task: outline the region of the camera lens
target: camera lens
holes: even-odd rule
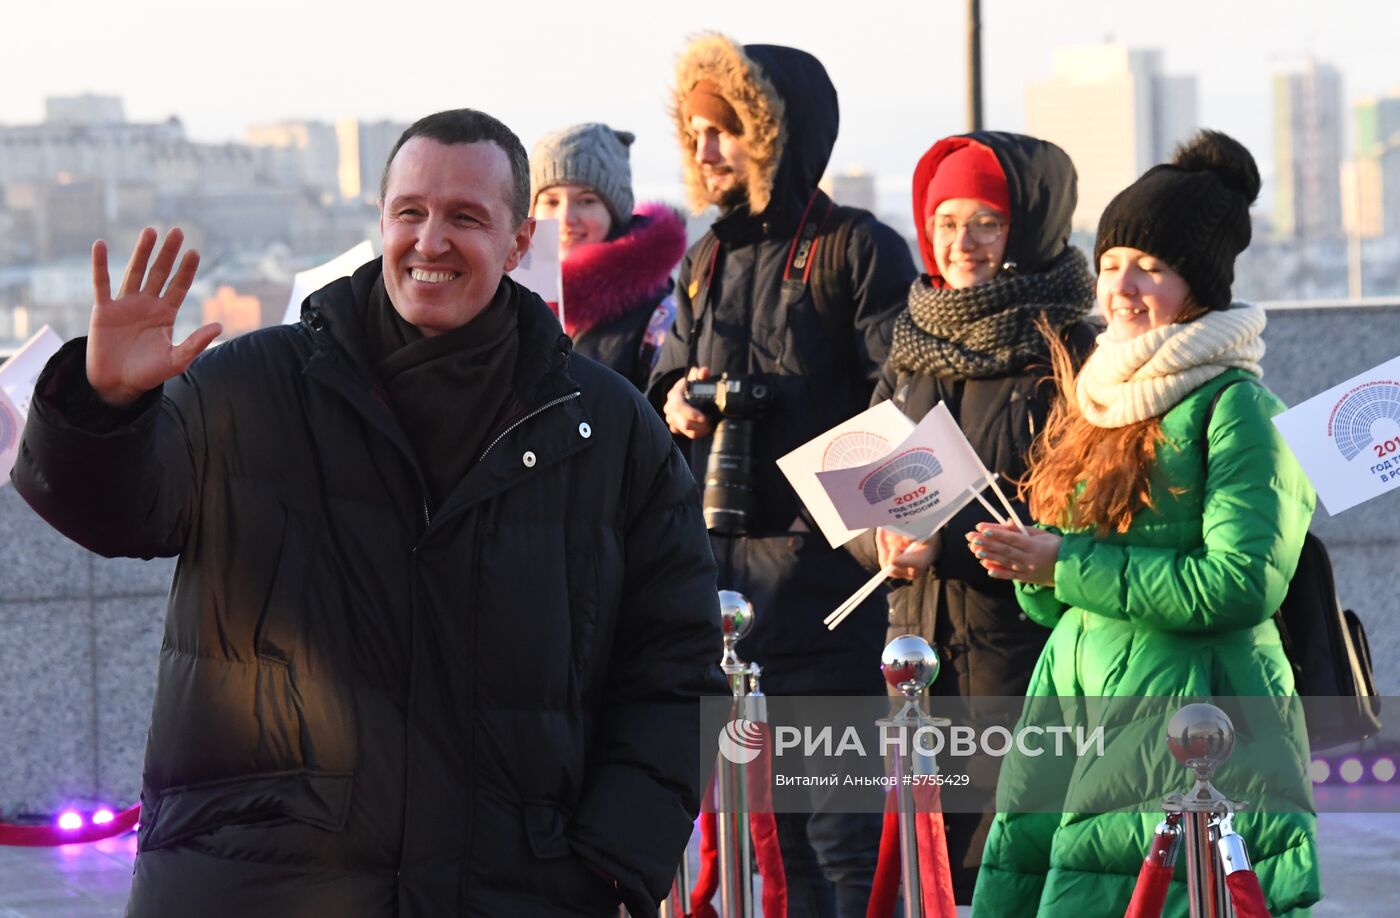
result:
[[[712,532],[724,535],[740,535],[747,532],[754,505],[754,493],[752,467],[752,445],[755,423],[752,419],[726,418],[717,424],[707,465],[703,496],[703,512],[707,527]]]

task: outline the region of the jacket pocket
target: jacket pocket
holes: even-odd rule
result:
[[[570,660],[571,675],[570,694],[572,703],[588,705],[595,701],[596,688],[590,684],[593,673],[598,671],[597,633],[599,601],[599,557],[597,551],[585,548],[582,539],[574,542],[566,563],[571,637]]]
[[[566,856],[570,851],[565,834],[566,819],[563,812],[555,805],[548,803],[527,803],[522,806],[527,842],[531,852],[538,858],[548,859]]]
[[[352,775],[348,773],[297,771],[227,779],[165,789],[153,802],[144,801],[139,833],[141,850],[153,850],[177,844],[194,836],[226,826],[251,824],[278,819],[292,819],[324,830],[337,831],[345,827],[350,804]]]
[[[298,654],[297,643],[304,613],[305,589],[310,558],[308,526],[298,513],[283,505],[284,522],[273,575],[254,630],[254,648],[258,657],[284,663],[294,660]]]
[[[540,886],[555,901],[581,907],[586,912],[598,911],[613,913],[621,899],[613,884],[574,853],[566,837],[567,817],[561,809],[550,803],[532,802],[523,804],[526,837],[530,852],[542,862],[537,867]]]

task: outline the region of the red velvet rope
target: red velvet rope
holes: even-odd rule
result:
[[[766,725],[762,725],[763,753],[746,766],[749,810],[749,827],[754,847],[755,861],[763,884],[761,905],[765,918],[787,918],[787,887],[772,802],[771,737]],[[711,902],[719,886],[717,828],[714,797],[715,791],[713,781],[704,802],[700,819],[700,834],[699,871],[690,896],[691,918],[716,918],[717,914]]]
[[[1256,874],[1251,870],[1239,870],[1226,876],[1226,883],[1237,918],[1270,918],[1263,892]]]
[[[139,820],[141,805],[137,804],[117,813],[110,822],[99,824],[89,824],[73,830],[65,830],[52,825],[22,826],[0,822],[0,846],[47,847],[88,843],[112,837],[129,831]]]
[[[924,914],[930,918],[955,918],[956,910],[942,809],[940,788],[935,785],[920,785],[915,787],[916,835],[919,852],[919,872]],[[871,895],[867,908],[867,918],[891,918],[896,905],[901,879],[899,826],[894,791],[887,794],[877,866]]]
[[[1161,918],[1173,873],[1173,868],[1157,864],[1149,856],[1143,863],[1127,910],[1123,918]]]
[[[695,883],[690,895],[690,915],[694,918],[717,918],[717,913],[711,902],[718,886],[717,816],[714,809],[714,788],[713,783],[706,796],[700,817],[700,834],[699,867]]]
[[[895,795],[887,792],[876,871],[866,914],[867,918],[891,918],[895,909],[901,880],[899,851],[898,816],[894,802]]]
[[[764,723],[761,727],[763,745],[761,754],[747,766],[748,780],[750,826],[758,871],[762,881],[762,907],[764,918],[786,918],[788,899],[785,872],[778,840],[772,801],[772,755],[771,733]]]
[[[950,859],[947,847],[947,839],[941,804],[941,788],[936,785],[917,785],[914,789],[920,880],[925,915],[929,918],[956,918],[956,906],[952,883]]]

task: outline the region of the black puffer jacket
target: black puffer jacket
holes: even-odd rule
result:
[[[768,45],[738,46],[718,35],[693,43],[678,66],[677,101],[700,78],[715,82],[746,124],[748,203],[725,212],[711,228],[719,246],[713,274],[693,260],[704,243],[697,243],[682,261],[677,292],[677,318],[653,374],[648,396],[658,408],[689,365],[707,366],[713,374],[772,374],[777,400],[757,424],[753,447],[757,508],[750,537],[714,540],[723,586],[743,591],[755,604],[755,625],[739,652],[764,666],[764,691],[788,694],[882,692],[879,659],[884,631],[883,595],[876,595],[839,630],[828,632],[821,620],[867,578],[849,553],[834,550],[804,521],[802,504],[776,465],[776,459],[866,407],[889,344],[892,324],[915,272],[905,243],[895,232],[866,213],[854,218],[844,259],[849,268],[849,301],[830,306],[831,315],[817,309],[811,285],[785,284],[782,277],[805,206],[812,200],[836,138],[839,118],[836,93],[819,61],[800,50]],[[712,437],[689,443],[692,470],[703,479]],[[693,157],[683,158],[696,212],[706,204]],[[694,315],[693,296],[709,275],[701,316]],[[677,128],[685,145],[689,127],[677,116]]]
[[[570,352],[558,324],[538,297],[520,290],[520,356],[507,411],[488,450],[429,520],[412,449],[365,366],[361,312],[380,267],[377,260],[309,297],[301,325],[260,331],[225,343],[129,412],[106,410],[85,383],[83,340],[66,345],[41,377],[13,480],[31,505],[65,535],[105,555],[180,555],[167,617],[144,778],[140,843],[129,915],[385,916],[615,914],[618,894],[590,865],[615,878],[632,914],[653,914],[691,830],[700,790],[697,695],[723,690],[714,568],[692,478],[649,405],[621,378]]]

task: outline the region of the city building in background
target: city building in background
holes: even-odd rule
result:
[[[88,93],[75,96],[49,97],[45,103],[45,123],[53,125],[117,125],[125,122],[124,105],[119,97],[93,94]]]
[[[1354,151],[1342,170],[1342,205],[1343,221],[1348,233],[1362,239],[1374,239],[1386,236],[1400,236],[1400,88],[1384,96],[1362,98],[1353,103]]]
[[[284,121],[275,123],[250,126],[245,135],[246,142],[258,152],[262,169],[282,184],[302,186],[324,194],[339,195],[338,173],[340,154],[340,145],[335,127],[327,122],[311,121]]]
[[[44,120],[38,124],[0,125],[0,344],[22,339],[46,322],[67,338],[84,332],[91,300],[89,252],[94,238],[106,238],[114,259],[125,258],[143,226],[180,226],[203,260],[191,301],[229,312],[228,336],[257,326],[249,316],[281,316],[295,272],[327,259],[376,234],[379,171],[403,125],[388,121],[352,122],[285,121],[248,127],[243,143],[200,143],[189,138],[181,121],[130,122],[118,97],[88,94],[46,99]],[[182,311],[178,333],[199,325],[200,309]]]
[[[852,165],[838,173],[828,173],[819,185],[837,204],[862,209],[872,213],[877,213],[876,177],[858,165]]]
[[[1072,223],[1077,231],[1093,232],[1101,213],[1112,197],[1152,166],[1169,159],[1174,147],[1198,129],[1195,77],[1169,76],[1163,73],[1160,51],[1107,44],[1054,49],[1051,78],[1029,84],[1026,97],[1027,133],[1049,140],[1063,148],[1075,163],[1078,176],[1078,203]]]
[[[1294,69],[1274,75],[1272,83],[1274,131],[1274,160],[1273,231],[1276,236],[1301,240],[1336,238],[1343,235],[1341,181],[1344,116],[1342,78],[1338,69],[1310,58]]]
[[[408,125],[389,121],[366,121],[348,117],[335,123],[335,131],[339,142],[338,179],[341,196],[345,199],[374,203],[378,200],[380,178],[389,153]]]
[[[129,252],[143,226],[180,226],[202,257],[201,270],[176,332],[188,333],[206,312],[222,316],[229,335],[281,319],[295,272],[330,259],[366,239],[377,239],[379,181],[384,162],[406,124],[358,118],[263,121],[247,126],[241,142],[207,143],[191,140],[180,117],[131,122],[120,97],[89,93],[46,98],[40,123],[0,125],[0,355],[47,323],[65,338],[84,333],[91,307],[89,249],[94,238],[106,238],[115,263]],[[1259,76],[1257,94],[1273,99],[1275,150],[1266,196],[1254,213],[1254,242],[1236,263],[1235,295],[1254,301],[1400,295],[1400,89],[1345,104],[1343,75],[1337,67],[1303,58],[1287,71]],[[1073,242],[1087,251],[1106,202],[1198,129],[1196,77],[1164,74],[1161,51],[1106,44],[1053,49],[1052,75],[1026,88],[1026,131],[1060,144],[1075,162],[1080,187]],[[916,255],[906,175],[877,176],[855,165],[829,172],[821,186],[839,203],[872,211],[904,234]],[[687,218],[688,235],[697,239],[717,216],[714,209]],[[668,200],[679,188],[659,186],[650,196]],[[1352,153],[1342,158],[1349,130]]]

